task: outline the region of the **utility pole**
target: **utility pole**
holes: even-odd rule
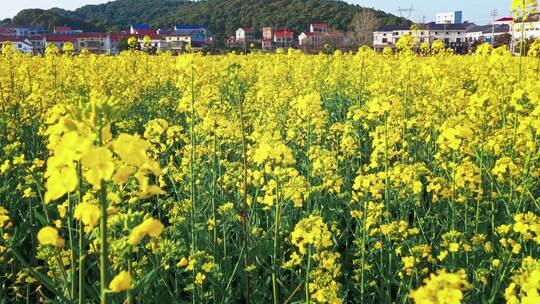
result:
[[[495,39],[495,18],[496,18],[498,13],[497,9],[493,9],[491,12],[492,22],[492,30],[491,43],[492,47],[494,47]]]

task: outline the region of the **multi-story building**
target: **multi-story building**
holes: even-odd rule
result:
[[[439,24],[435,22],[431,22],[431,23],[420,25],[419,29],[412,31],[408,25],[384,26],[374,32],[374,46],[376,50],[381,50],[386,47],[394,48],[396,43],[403,35],[412,35],[418,43],[432,43],[436,40],[443,41],[447,47],[453,48],[457,50],[465,46],[466,31],[476,26],[475,24],[466,22],[465,23]]]
[[[76,43],[75,47],[79,52],[85,49],[92,53],[99,54],[103,54],[108,53],[111,48],[110,36],[108,33],[94,32],[86,32],[75,35],[76,39]]]
[[[494,25],[475,26],[468,29],[465,33],[465,41],[469,44],[482,43],[486,42],[491,43],[499,37],[506,35],[510,36],[510,27],[505,24],[492,24]]]
[[[180,26],[175,26],[174,30],[168,32],[164,34],[166,46],[164,43],[163,47],[169,50],[174,54],[178,54],[184,52],[187,45],[190,45],[191,48],[195,50],[202,50],[208,48],[212,41],[212,35],[208,28],[203,26],[193,25],[184,25]]]
[[[236,43],[241,44],[243,44],[251,42],[255,39],[255,30],[251,27],[243,27],[236,30]]]
[[[151,31],[140,32],[140,34],[136,35],[137,40],[140,46],[140,49],[144,51],[148,51],[150,50],[146,48],[154,49],[156,51],[164,51],[170,49],[168,48],[168,44],[166,41],[165,36],[160,35],[157,31],[155,31],[149,30]],[[146,37],[150,38],[149,46],[146,45],[145,42]]]
[[[302,32],[298,37],[299,45],[303,48],[311,49],[314,50],[321,49],[323,45],[323,38],[324,34],[323,33],[315,32]]]
[[[72,27],[64,26],[56,26],[53,28],[53,32],[54,34],[71,35],[78,34],[84,32],[81,30],[77,30],[70,28]]]
[[[23,37],[9,36],[0,36],[0,54],[4,45],[10,44],[13,46],[14,50],[19,51],[25,53],[32,54],[33,52],[33,47],[31,41],[27,38]]]
[[[17,27],[12,27],[11,30],[13,31],[15,36],[25,36],[23,37],[36,36],[41,35],[46,33],[47,31],[41,27],[31,26],[15,26]]]
[[[49,34],[47,34],[43,36],[42,44],[44,49],[49,45],[55,45],[61,52],[63,49],[65,44],[69,42],[70,44],[71,42],[76,49],[77,47],[77,40],[75,36],[71,35]]]
[[[525,21],[522,25],[522,23],[518,21],[510,25],[510,30],[513,34],[513,39],[517,41],[523,36],[524,39],[540,39],[540,20],[535,18]],[[523,27],[523,32],[521,31]]]
[[[290,29],[281,29],[277,31],[276,32],[274,36],[274,41],[277,47],[284,48],[288,48],[293,46],[294,38],[294,32]]]
[[[262,30],[262,45],[261,45],[263,50],[272,50],[273,48],[273,39],[274,31],[273,27],[263,27]]]
[[[328,25],[323,23],[314,23],[310,24],[310,32],[315,33],[327,33],[329,29]]]

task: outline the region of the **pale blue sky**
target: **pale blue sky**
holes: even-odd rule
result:
[[[462,10],[464,20],[469,20],[480,24],[489,23],[491,18],[490,13],[492,9],[498,9],[498,17],[509,16],[509,9],[511,4],[511,0],[448,0],[444,1],[438,0],[347,0],[349,2],[379,9],[398,15],[398,7],[407,8],[414,7],[414,11],[409,18],[415,22],[421,21],[424,15],[427,21],[434,21],[436,12],[443,12],[455,10]],[[0,19],[12,17],[21,10],[27,8],[44,8],[59,7],[67,9],[74,9],[83,5],[90,4],[95,4],[108,2],[108,0],[0,0]],[[409,13],[405,13],[405,17],[408,17]]]

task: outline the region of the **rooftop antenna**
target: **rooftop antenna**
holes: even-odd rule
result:
[[[403,18],[409,19],[412,14],[414,10],[414,7],[412,6],[409,8],[402,8],[398,6],[398,8],[397,12],[399,12],[400,16]],[[408,16],[405,16],[406,15]]]

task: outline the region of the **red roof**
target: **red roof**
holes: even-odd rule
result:
[[[0,36],[0,42],[24,42],[28,39],[23,37],[8,36]]]
[[[324,23],[312,23],[311,26],[315,28],[328,28],[328,25]]]
[[[243,27],[239,29],[242,29],[246,32],[255,32],[254,28],[250,27]]]
[[[321,35],[324,33],[316,32],[301,32],[307,36],[316,36]]]
[[[278,30],[275,35],[278,37],[292,37],[293,35],[294,34],[292,30],[288,29],[280,29],[282,30]]]
[[[145,36],[149,36],[151,39],[156,40],[161,38],[161,36],[154,30],[139,30],[135,36],[139,38],[144,38]]]
[[[68,31],[72,30],[72,28],[67,26],[58,26],[54,27],[54,30],[57,31],[57,30],[60,31]]]
[[[512,21],[515,20],[511,17],[505,17],[501,18],[495,21],[496,22],[508,21]]]
[[[79,38],[106,38],[108,34],[107,33],[97,32],[82,32],[84,33],[80,33],[76,34],[76,37]]]
[[[44,39],[48,42],[70,42],[74,43],[75,41],[75,36],[71,35],[57,34],[48,34],[44,36]]]
[[[110,39],[113,41],[120,41],[122,38],[127,37],[133,36],[135,35],[131,35],[123,33],[115,33],[110,35]]]

